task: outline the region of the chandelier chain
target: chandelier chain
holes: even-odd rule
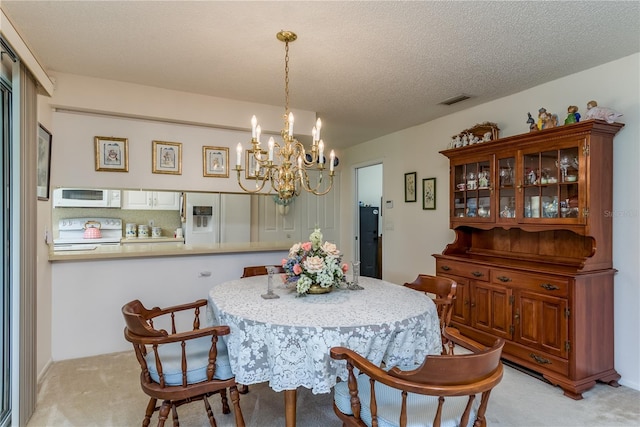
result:
[[[288,115],[289,111],[289,43],[287,40],[285,43],[285,115]]]

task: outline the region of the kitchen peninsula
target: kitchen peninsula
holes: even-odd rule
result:
[[[101,246],[90,250],[68,251],[56,251],[52,248],[49,254],[49,261],[53,262],[66,261],[104,260],[158,257],[167,257],[242,253],[284,251],[288,250],[292,242],[264,242],[204,244],[189,245],[170,239],[154,240],[150,239],[146,242],[127,243],[116,246]]]

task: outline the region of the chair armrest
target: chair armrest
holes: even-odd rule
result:
[[[213,326],[200,329],[177,333],[160,337],[142,337],[136,336],[140,343],[145,345],[164,344],[175,342],[187,341],[206,336],[211,336],[215,335],[220,336],[226,335],[230,333],[230,328],[226,325],[221,325],[217,326]]]
[[[150,317],[159,317],[157,316],[188,310],[190,310],[205,306],[207,305],[207,299],[199,299],[199,300],[189,303],[168,307],[162,309],[155,307],[149,311],[153,311],[153,315]]]
[[[340,360],[345,360],[354,367],[358,369],[360,374],[364,374],[378,382],[393,388],[410,392],[431,395],[435,395],[439,393],[447,393],[460,387],[456,386],[422,384],[404,378],[400,376],[395,376],[375,365],[371,362],[357,353],[344,347],[334,347],[330,349],[330,355],[333,359]],[[396,366],[390,371],[399,370]]]

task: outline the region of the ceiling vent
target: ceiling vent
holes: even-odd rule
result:
[[[440,104],[449,106],[460,102],[471,98],[471,95],[461,94],[445,100],[439,103]]]

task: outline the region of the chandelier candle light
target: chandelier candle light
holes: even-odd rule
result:
[[[323,176],[326,160],[324,153],[324,143],[320,136],[322,123],[319,117],[312,131],[312,141],[311,152],[307,153],[304,147],[293,135],[294,116],[289,110],[289,43],[297,40],[297,35],[290,31],[279,31],[276,36],[279,40],[285,43],[285,102],[284,127],[281,131],[282,143],[276,142],[272,136],[269,140],[267,154],[261,147],[261,128],[255,115],[251,119],[252,135],[248,161],[252,162],[256,168],[252,170],[247,163],[246,168],[253,173],[248,177],[256,181],[255,190],[244,186],[241,179],[243,146],[239,142],[237,148],[236,167],[238,184],[246,193],[276,193],[278,198],[282,200],[287,200],[299,195],[302,189],[315,195],[325,195],[331,190],[333,182],[335,161],[335,153],[331,149],[329,164],[329,182],[323,185]],[[312,187],[307,170],[316,169],[319,173],[316,185]],[[263,192],[266,182],[270,182],[270,188]],[[278,160],[276,164],[274,157]]]

